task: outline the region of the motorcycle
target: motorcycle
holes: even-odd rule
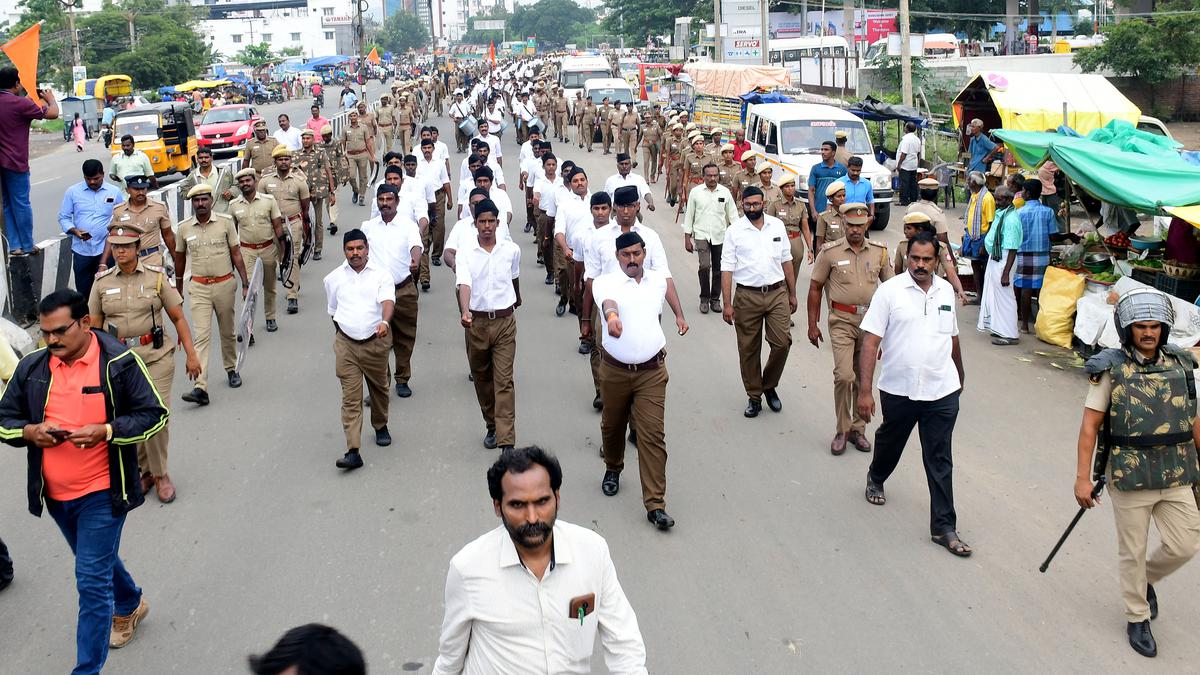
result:
[[[313,105],[319,108],[323,108],[325,101],[324,94],[323,92],[314,96]]]

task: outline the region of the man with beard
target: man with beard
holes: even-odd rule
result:
[[[619,583],[606,541],[595,532],[557,519],[562,473],[558,460],[536,446],[507,449],[486,473],[494,511],[503,524],[466,545],[451,560],[445,587],[445,613],[433,675],[487,672],[555,675],[590,672],[596,633],[600,633],[608,672],[626,675],[647,674],[644,645],[635,614]]]

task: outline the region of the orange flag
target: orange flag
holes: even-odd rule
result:
[[[38,22],[16,37],[4,44],[0,48],[10,59],[19,72],[19,78],[26,90],[29,97],[39,106],[44,103],[37,94],[37,77],[40,40],[41,22]]]
[[[367,60],[377,65],[381,63],[380,57],[377,51],[377,48],[373,47],[367,57]]]
[[[496,65],[496,57],[495,50],[494,41],[490,41],[489,45],[488,58],[492,65]]]

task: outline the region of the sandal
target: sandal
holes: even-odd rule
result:
[[[865,497],[868,502],[874,505],[883,506],[886,502],[886,498],[884,492],[883,487],[874,483],[868,479],[865,492]]]
[[[959,557],[969,557],[973,552],[969,545],[962,541],[955,531],[950,531],[942,535],[937,535],[931,536],[931,541],[936,544],[945,548],[953,554]]]

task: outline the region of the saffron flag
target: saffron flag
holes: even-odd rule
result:
[[[381,61],[380,57],[377,51],[377,48],[373,47],[367,57],[367,60],[374,64],[379,65]]]
[[[494,41],[490,41],[489,45],[488,58],[491,64],[494,65],[496,64],[496,57],[495,50]]]
[[[38,22],[0,47],[3,52],[7,55],[19,72],[19,78],[29,97],[39,106],[44,104],[37,92],[37,77],[40,40],[41,22]]]

